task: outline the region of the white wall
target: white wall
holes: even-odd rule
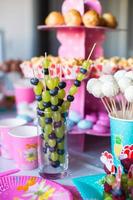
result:
[[[34,12],[33,7],[33,0],[0,0],[0,29],[4,31],[5,37],[5,57],[6,59],[15,58],[19,58],[23,59],[30,58],[32,55],[33,50],[32,47],[34,35],[33,33],[34,31],[33,24],[34,24],[33,20],[34,20],[33,16]]]

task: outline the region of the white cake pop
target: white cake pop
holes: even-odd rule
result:
[[[114,75],[114,78],[118,81],[125,76],[126,72],[125,70],[121,70],[117,71]]]
[[[124,92],[125,98],[126,98],[128,102],[133,102],[133,85],[131,86],[130,86],[126,89],[125,90],[125,94]]]
[[[93,78],[91,79],[87,82],[87,87],[86,87],[88,92],[91,93],[92,93],[92,89],[97,82],[99,80],[95,78]]]
[[[102,92],[104,95],[104,96],[108,97],[112,97],[116,96],[119,92],[119,88],[117,84],[118,83],[112,82],[105,82],[104,84],[103,82],[102,88]]]
[[[111,81],[111,82],[115,80],[113,75],[102,75],[99,79],[100,81],[104,83],[105,82]]]
[[[126,88],[132,85],[133,85],[133,81],[130,79],[126,77],[121,78],[118,82],[118,84],[120,88],[121,92],[124,92]]]
[[[102,88],[102,84],[104,84],[99,80],[97,80],[97,81],[92,88],[92,92],[93,96],[94,96],[98,98],[103,98],[104,94],[103,96]]]
[[[133,79],[133,70],[126,72],[125,77],[130,78],[132,81]]]

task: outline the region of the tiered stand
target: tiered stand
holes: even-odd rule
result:
[[[93,27],[87,28],[83,26],[65,26],[67,25],[59,26],[50,26],[40,25],[39,27],[38,25],[38,30],[48,31],[52,30],[56,31],[56,35],[59,42],[60,42],[60,46],[58,50],[58,55],[62,57],[69,58],[87,58],[91,49],[95,42],[97,44],[95,49],[91,57],[93,59],[95,59],[99,57],[104,55],[103,46],[103,44],[105,40],[105,35],[107,31],[111,31],[113,30],[108,28],[102,27]],[[78,94],[76,94],[75,99],[75,100],[72,104],[71,109],[78,112],[84,117],[88,113],[92,111],[99,111],[104,110],[103,106],[99,100],[93,97],[86,92],[86,81],[84,81],[79,89]],[[97,10],[97,12],[101,13],[101,6],[98,0],[86,0],[88,1],[80,0],[65,0],[62,7],[62,11],[64,14],[68,10],[72,8],[78,9],[82,15],[84,12],[88,7]],[[94,131],[89,129],[87,130],[82,130],[75,127],[70,133],[70,134],[72,146],[77,146],[82,152],[85,148],[85,139],[86,135],[104,136],[105,137],[111,135],[108,133],[98,133]],[[67,80],[68,89],[72,84],[74,80]]]

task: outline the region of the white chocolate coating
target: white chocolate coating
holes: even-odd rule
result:
[[[95,97],[99,98],[103,98],[104,94],[103,96],[102,88],[102,84],[103,84],[101,81],[97,80],[97,81],[94,85],[92,89],[92,93]]]
[[[127,88],[132,85],[133,85],[133,81],[130,79],[126,77],[122,78],[118,81],[118,84],[122,93],[123,92],[127,89],[125,88]]]
[[[92,89],[97,82],[99,80],[95,78],[93,78],[91,79],[87,82],[87,87],[86,87],[88,92],[91,93],[92,93]]]
[[[104,82],[108,82],[111,81],[111,82],[115,80],[113,75],[103,75],[98,79],[101,81],[104,83]]]
[[[118,71],[114,74],[114,78],[118,81],[122,78],[125,77],[126,71],[124,70],[120,70]]]
[[[130,78],[132,81],[133,79],[133,71],[132,70],[127,72],[126,71],[125,77]]]
[[[124,94],[126,99],[127,99],[128,102],[133,102],[133,85],[131,86],[130,86],[126,89]]]
[[[103,83],[102,87],[102,91],[104,95],[104,96],[109,97],[113,97],[119,93],[119,88],[117,84],[113,82],[107,82]]]

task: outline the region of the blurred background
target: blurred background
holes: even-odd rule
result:
[[[56,38],[55,32],[49,32],[37,31],[37,25],[44,24],[44,20],[50,11],[55,10],[60,10],[63,0],[22,0],[24,1],[18,0],[0,0],[0,61],[8,59],[22,59],[22,60],[31,58],[33,56],[42,55],[46,51],[51,54],[57,55],[58,42]],[[108,12],[110,11],[116,16],[119,23],[119,28],[128,29],[125,31],[116,31],[107,34],[105,45],[105,56],[120,56],[129,57],[133,55],[133,42],[132,38],[133,32],[133,23],[132,25],[133,13],[132,11],[133,7],[133,0],[101,0],[101,4],[103,5],[103,11]]]

